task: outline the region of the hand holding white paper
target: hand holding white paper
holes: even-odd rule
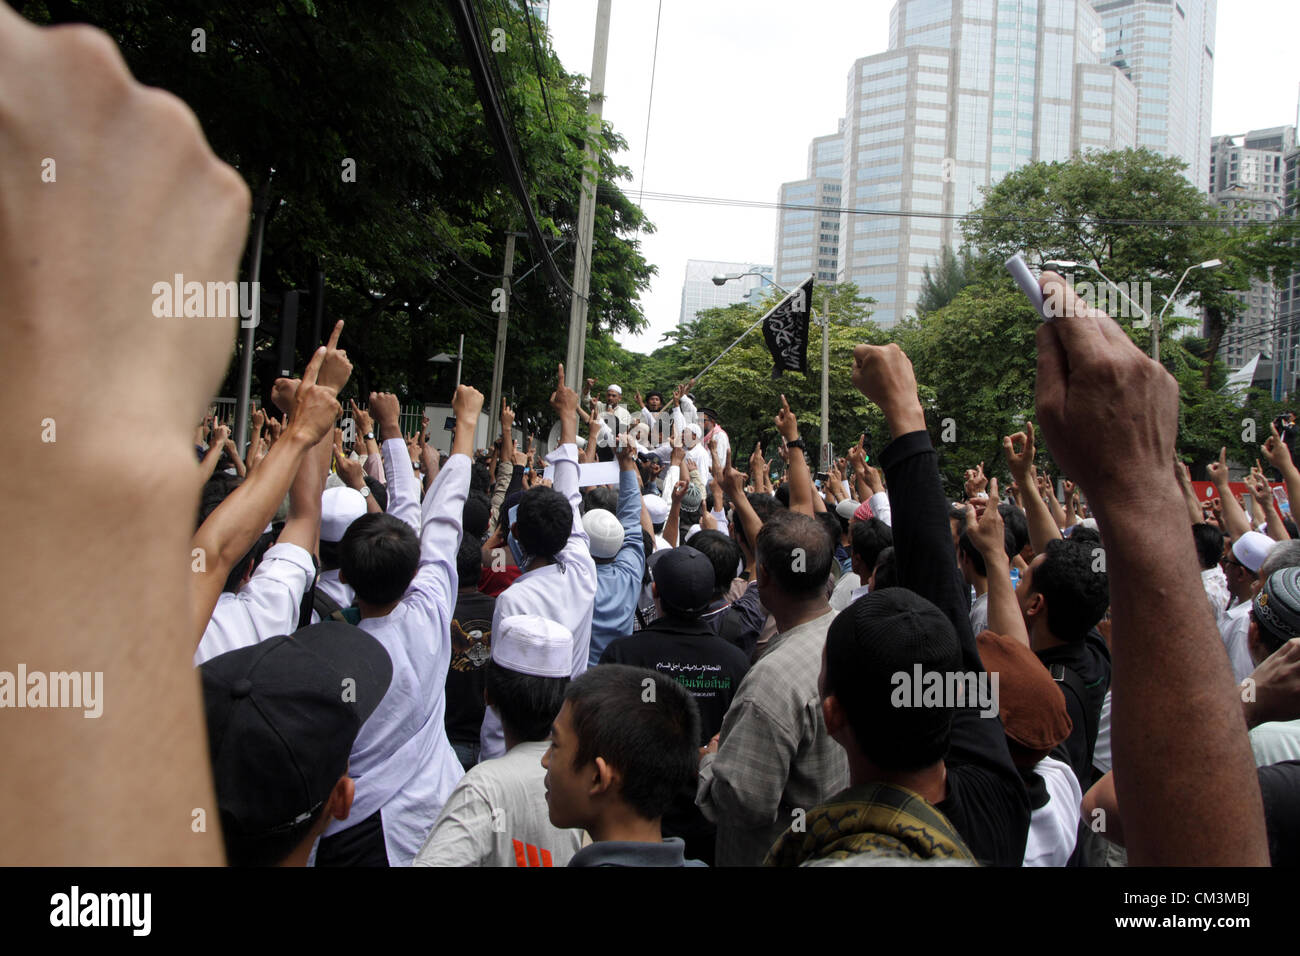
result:
[[[1046,312],[1044,296],[1040,285],[1030,271],[1021,254],[1018,253],[1005,262],[1005,266],[1012,276],[1023,293],[1035,307],[1041,317],[1045,320],[1050,320],[1051,316]]]

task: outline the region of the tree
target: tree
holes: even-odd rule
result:
[[[952,302],[961,290],[972,281],[972,266],[968,251],[963,249],[959,258],[950,247],[945,246],[934,270],[927,264],[923,267],[922,292],[917,305],[917,315],[924,315],[942,308]]]
[[[504,183],[462,48],[444,4],[427,0],[313,2],[309,0],[62,0],[20,4],[35,22],[89,21],[115,37],[136,78],[179,95],[197,115],[216,154],[240,171],[257,196],[270,183],[261,280],[266,293],[308,287],[317,267],[326,272],[326,321],[342,317],[358,393],[380,388],[437,401],[450,393],[454,374],[426,360],[467,334],[463,380],[485,386],[491,379],[504,234],[522,229],[522,210]],[[492,30],[505,31],[491,58],[539,223],[554,241],[560,272],[571,275],[588,112],[583,78],[566,73],[549,46],[544,27],[525,5],[477,3],[478,24],[491,45]],[[593,335],[644,327],[638,299],[653,272],[641,254],[638,235],[652,227],[617,185],[631,174],[613,159],[626,143],[605,123],[597,144],[599,180],[589,315]],[[509,331],[507,386],[526,407],[541,412],[566,344],[570,293],[549,287],[540,270],[523,279],[542,253],[524,241],[518,247]],[[278,320],[272,305],[256,335],[255,384],[269,389]],[[316,344],[301,317],[296,339],[298,368]],[[234,394],[233,368],[224,393]]]

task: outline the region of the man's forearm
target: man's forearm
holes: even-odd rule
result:
[[[319,557],[319,538],[323,490],[332,448],[330,436],[325,436],[313,449],[303,456],[302,461],[289,492],[289,509],[287,519],[277,542],[294,544]],[[367,496],[368,505],[377,504],[372,496]]]
[[[986,566],[988,587],[987,608],[987,627],[999,635],[1011,637],[1028,647],[1030,643],[1023,617],[1010,580],[1010,562],[1003,550],[983,555]]]
[[[191,633],[196,644],[201,637],[229,572],[257,540],[278,509],[294,479],[304,458],[313,446],[301,432],[295,430],[283,435],[253,474],[229,495],[212,513],[194,535],[191,547],[200,551],[204,570],[195,573],[195,597]]]
[[[1130,859],[1136,865],[1267,865],[1269,861],[1261,798],[1244,720],[1232,675],[1207,601],[1189,599],[1202,589],[1184,506],[1171,488],[1148,506],[1129,503],[1126,495],[1096,496],[1094,510],[1105,541],[1111,601],[1113,673],[1113,748],[1119,804],[1123,807]],[[1189,791],[1184,782],[1187,767],[1204,765],[1218,768]],[[1194,843],[1185,838],[1189,831],[1200,835]]]
[[[220,865],[224,859],[218,830],[190,831],[191,808],[203,808],[211,821],[216,815],[201,698],[191,661],[194,646],[176,638],[177,625],[191,619],[193,564],[190,535],[198,498],[192,451],[182,440],[150,450],[125,466],[111,460],[92,466],[77,458],[77,443],[60,441],[40,449],[49,459],[43,471],[20,469],[5,482],[7,495],[26,504],[6,514],[6,526],[16,541],[40,541],[39,548],[6,548],[0,563],[6,585],[25,597],[6,610],[5,651],[9,669],[21,661],[31,673],[75,670],[88,676],[83,708],[58,715],[42,709],[5,709],[0,752],[5,767],[22,769],[23,787],[11,786],[0,821],[0,861],[7,865],[113,866],[160,865]],[[75,600],[69,600],[69,555],[93,571],[78,576]],[[108,767],[153,768],[141,774],[94,771]],[[87,609],[96,609],[96,626],[87,628]]]
[[[1062,538],[1060,530],[1038,491],[1032,470],[1016,477],[1023,490],[1022,495],[1031,544],[1036,555],[1044,553],[1050,540]]]
[[[1239,537],[1252,529],[1250,520],[1246,515],[1239,502],[1231,491],[1228,482],[1215,481],[1214,484],[1221,503],[1222,512],[1227,531],[1233,538]]]
[[[790,480],[790,489],[789,510],[793,513],[800,513],[812,516],[814,512],[814,491],[810,472],[802,449],[792,447],[789,451],[789,462],[787,470]]]

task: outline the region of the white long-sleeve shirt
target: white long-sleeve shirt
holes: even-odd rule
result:
[[[462,514],[469,487],[471,463],[466,455],[452,455],[439,473],[423,503],[419,566],[401,601],[387,616],[361,619],[360,626],[383,645],[393,662],[393,677],[386,695],[360,730],[349,759],[349,775],[355,782],[355,798],[348,820],[332,822],[325,835],[330,836],[361,822],[380,810],[389,865],[410,866],[441,808],[464,772],[450,745],[444,729],[444,690],[451,655],[450,623],[458,588],[456,557],[462,535]],[[403,469],[397,467],[387,475],[391,505]],[[396,495],[403,520],[406,515],[400,493]],[[396,456],[385,454],[386,465]]]
[[[192,660],[196,667],[212,658],[236,649],[254,645],[270,638],[291,633],[297,628],[301,601],[316,572],[310,553],[296,545],[282,542],[269,548],[248,582],[235,594],[222,592]]]
[[[548,459],[555,466],[553,488],[568,498],[573,514],[573,523],[569,539],[551,564],[523,573],[497,597],[493,620],[493,633],[498,633],[501,620],[511,615],[534,614],[561,624],[571,631],[574,639],[572,677],[577,677],[587,669],[597,578],[595,564],[590,553],[589,541],[579,513],[577,445],[561,445]],[[499,719],[490,708],[486,712],[480,738],[482,760],[505,754],[504,738]]]

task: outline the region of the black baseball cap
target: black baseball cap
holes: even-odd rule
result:
[[[673,549],[660,551],[652,555],[649,562],[651,577],[657,588],[658,597],[665,611],[676,616],[694,618],[704,613],[712,603],[715,580],[712,564],[702,552],[685,545]]]
[[[212,766],[222,825],[228,837],[258,838],[289,830],[317,816],[339,779],[346,773],[349,756],[359,731],[385,696],[392,678],[392,661],[381,643],[358,627],[332,620],[304,628],[292,635],[280,636],[212,658],[200,666]]]

